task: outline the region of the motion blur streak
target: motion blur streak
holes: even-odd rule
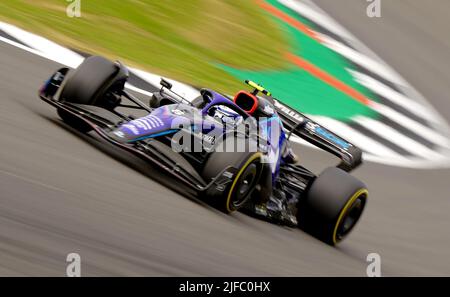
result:
[[[356,171],[355,175],[368,183],[371,197],[366,213],[354,233],[337,248],[331,248],[301,232],[276,226],[238,214],[227,216],[172,191],[96,149],[96,139],[86,143],[76,133],[69,133],[50,108],[40,102],[36,94],[38,87],[59,65],[5,43],[0,43],[0,86],[2,101],[0,112],[0,131],[2,147],[0,153],[0,275],[65,275],[67,254],[73,252],[80,254],[82,275],[355,275],[366,276],[366,256],[373,252],[381,255],[383,275],[450,275],[450,238],[448,227],[450,223],[449,170],[415,170],[369,164]],[[384,1],[381,20],[369,20],[365,14],[365,0],[316,0],[318,4],[372,48],[430,100],[446,119],[450,120],[450,104],[447,98],[450,93],[450,43],[442,37],[448,36],[450,1]],[[297,147],[297,151],[308,166],[319,169],[330,160],[318,151]]]

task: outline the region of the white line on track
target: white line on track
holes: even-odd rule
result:
[[[31,53],[49,60],[54,61],[54,59],[50,56],[46,54],[31,48],[24,45],[11,40],[0,36],[0,41],[21,49]]]
[[[31,33],[9,24],[0,21],[0,29],[17,39],[31,46],[39,52],[44,54],[46,58],[51,57],[53,58],[48,58],[54,61],[72,68],[78,67],[84,59],[82,56],[45,38]],[[22,48],[29,48],[22,45]]]
[[[375,102],[371,102],[370,107],[374,110],[392,120],[398,123],[416,134],[421,136],[426,139],[434,143],[442,146],[448,148],[450,147],[450,143],[448,138],[440,134],[434,130],[423,125],[398,112],[391,108],[382,104]]]
[[[356,46],[358,51],[364,52],[366,57],[371,56],[380,61],[386,71],[384,75],[388,74],[392,82],[406,87],[408,84],[399,74],[382,61],[379,57],[363,44],[345,28],[341,25],[315,4],[309,0],[278,0],[278,2],[302,16],[307,18],[318,25],[339,36],[354,46]]]
[[[319,119],[319,123],[321,122],[331,130],[354,142],[365,150],[364,159],[367,160],[397,166],[404,166],[418,168],[424,168],[447,167],[450,165],[446,157],[431,150],[401,134],[394,129],[374,120],[368,119],[360,119],[366,126],[370,126],[372,131],[376,125],[382,126],[382,130],[373,131],[390,141],[393,136],[407,141],[402,144],[408,143],[415,145],[419,145],[419,150],[411,151],[420,155],[424,153],[429,160],[410,159],[404,160],[393,151],[372,139],[355,131],[343,123],[330,119]],[[0,36],[1,41],[36,55],[72,68],[76,68],[85,58],[74,52],[44,38],[25,31],[14,26],[0,22],[0,29],[17,39],[27,44],[32,44],[33,48]],[[383,105],[376,103],[372,107],[379,112],[412,130],[413,132],[418,133],[435,142],[444,146],[449,147],[448,139],[428,128]],[[198,90],[190,86],[174,80],[169,80],[177,92],[191,100],[198,96]],[[137,69],[130,68],[131,71],[151,84],[157,86],[159,86],[160,76]],[[153,93],[138,88],[127,83],[126,87],[131,90],[149,96]],[[293,141],[309,146],[312,145],[296,137],[292,137]],[[308,15],[313,19],[316,15]],[[370,125],[365,121],[373,121]],[[283,0],[283,2],[294,2],[292,1]],[[385,134],[386,129],[390,132]]]
[[[434,112],[425,107],[421,104],[408,98],[404,95],[392,89],[384,84],[373,78],[362,73],[348,69],[347,69],[353,76],[357,82],[364,86],[373,92],[380,95],[394,103],[406,109],[412,113],[420,117],[432,122],[436,121],[436,116]]]
[[[127,84],[126,82],[125,87],[128,89],[139,93],[144,95],[152,97],[153,93],[143,90],[132,85],[128,83]]]
[[[332,50],[358,65],[359,65],[388,80],[396,84],[401,84],[396,75],[391,71],[385,65],[347,46],[326,35],[316,32],[318,36],[323,42],[323,44]]]
[[[198,90],[190,86],[175,80],[165,78],[173,85],[173,89],[188,100],[192,100],[199,96],[200,95]],[[138,69],[132,68],[130,68],[131,71],[138,76],[151,84],[155,86],[159,86],[160,84],[161,76],[143,71]]]
[[[433,160],[438,160],[443,158],[442,155],[408,137],[400,133],[396,130],[391,127],[373,119],[361,116],[357,116],[353,118],[353,120],[367,129],[387,139],[398,146],[413,154],[421,156],[426,159]]]
[[[83,61],[85,58],[71,50],[61,46],[45,38],[31,33],[9,24],[0,21],[0,30],[2,30],[11,36],[23,42],[28,45],[32,45],[32,48],[0,36],[0,40],[30,52],[69,67],[74,68],[78,67]],[[173,89],[189,99],[193,99],[199,95],[199,93],[195,88],[172,79],[166,79],[173,84]],[[129,67],[130,70],[144,80],[157,87],[159,86],[161,76],[153,74],[137,69]],[[146,95],[151,95],[151,93],[145,91],[134,87],[130,87],[135,91],[137,91]],[[128,84],[127,86],[132,86]]]

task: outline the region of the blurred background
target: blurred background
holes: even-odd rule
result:
[[[66,46],[90,53],[98,53],[113,59],[121,59],[130,65],[134,65],[196,85],[209,85],[229,91],[238,86],[235,80],[215,65],[220,64],[252,69],[261,69],[282,67],[284,63],[278,58],[288,46],[286,38],[273,19],[261,12],[256,2],[250,1],[214,1],[203,0],[181,1],[174,0],[162,1],[128,1],[112,0],[80,1],[81,17],[67,17],[66,12],[69,2],[57,0],[40,1],[5,1],[0,4],[2,17],[6,20]]]
[[[383,275],[450,275],[449,211],[450,148],[448,122],[450,115],[450,41],[448,37],[450,1],[384,0],[378,1],[348,0],[167,0],[163,1],[143,0],[10,0],[0,2],[0,85],[2,100],[0,115],[0,134],[3,138],[0,153],[0,275],[65,275],[67,253],[76,252],[81,255],[82,275],[221,275],[329,276],[366,275],[367,255],[373,252],[380,254]],[[261,83],[281,101],[305,113],[321,124],[361,147],[366,163],[354,173],[367,183],[371,194],[367,211],[355,232],[337,248],[331,248],[300,231],[273,225],[239,214],[226,216],[194,200],[187,199],[149,177],[158,173],[144,166],[129,156],[131,167],[110,157],[108,149],[98,150],[98,145],[67,129],[47,106],[38,101],[37,90],[45,79],[61,65],[75,67],[90,54],[99,54],[132,67],[133,79],[130,83],[136,93],[144,97],[155,90],[160,76],[168,77],[189,98],[194,98],[199,88],[206,87],[230,94],[244,88],[242,81],[247,78]],[[319,172],[336,160],[296,139],[295,149],[304,164]]]

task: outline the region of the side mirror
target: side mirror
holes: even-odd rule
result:
[[[170,90],[172,88],[172,84],[164,79],[165,78],[161,78],[160,85],[165,88]]]

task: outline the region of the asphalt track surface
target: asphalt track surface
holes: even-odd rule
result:
[[[354,173],[367,183],[370,191],[370,201],[361,222],[349,238],[336,248],[329,247],[299,230],[276,226],[239,213],[227,216],[193,199],[189,199],[178,193],[183,192],[174,181],[170,181],[171,189],[148,176],[160,176],[155,169],[134,170],[146,167],[136,159],[125,163],[110,156],[110,148],[76,134],[62,124],[52,108],[37,98],[37,89],[58,64],[2,43],[0,47],[0,134],[1,138],[0,161],[0,275],[65,275],[67,254],[73,252],[81,254],[82,275],[225,276],[365,276],[367,253],[375,252],[381,255],[383,275],[450,275],[450,196],[450,170],[412,170],[367,163]],[[368,19],[365,14],[366,1],[348,0],[318,0],[317,3],[391,65],[426,97],[449,122],[450,118],[450,84],[450,42],[448,38],[450,2],[443,0],[382,1],[382,19]],[[299,147],[298,152],[306,164],[318,171],[334,160],[319,152]]]

